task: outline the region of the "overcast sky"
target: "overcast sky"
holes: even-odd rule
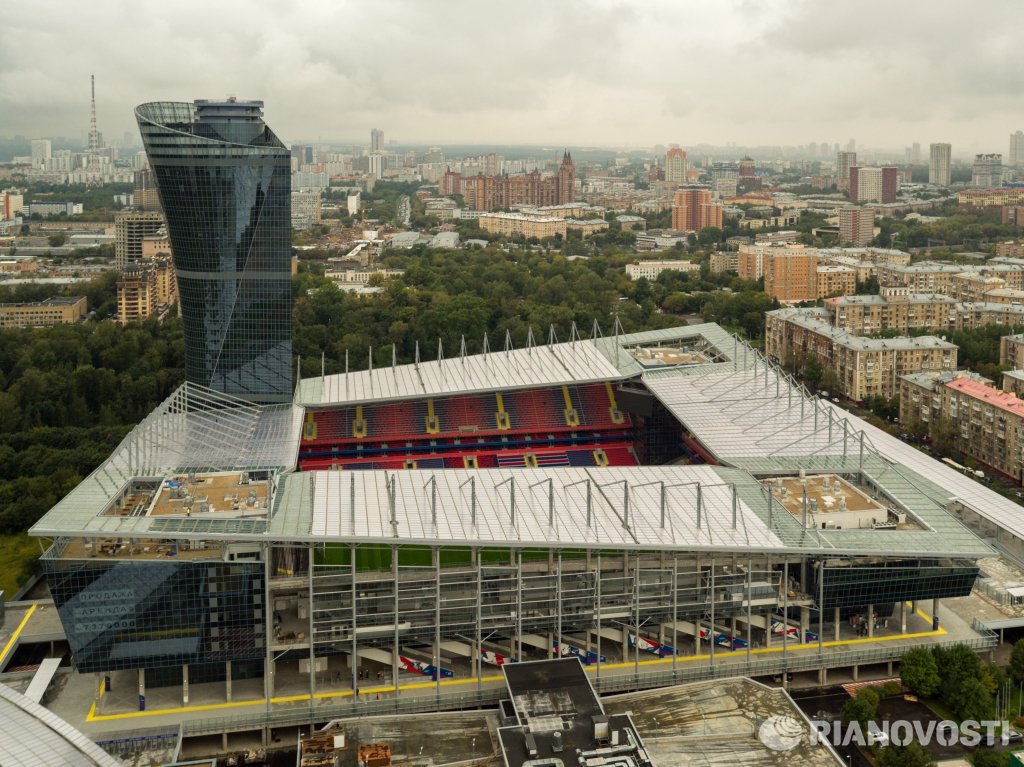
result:
[[[899,148],[914,142],[950,141],[956,154],[977,151],[1007,152],[1009,132],[1024,128],[1024,69],[1021,58],[1024,1],[983,0],[966,5],[948,0],[541,0],[97,0],[34,0],[4,14],[0,61],[0,135],[84,137],[88,129],[88,73],[96,73],[99,128],[111,139],[136,130],[131,109],[143,101],[238,96],[265,100],[267,121],[285,142],[323,139],[367,141],[371,126],[402,143],[494,143],[646,147],[656,144],[805,144],[813,141]]]

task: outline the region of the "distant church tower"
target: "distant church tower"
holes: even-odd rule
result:
[[[558,197],[557,204],[561,204],[570,203],[575,201],[575,180],[576,172],[570,154],[567,150],[563,155],[563,159],[560,166],[557,174],[558,184]]]

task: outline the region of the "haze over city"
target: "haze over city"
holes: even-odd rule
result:
[[[492,3],[391,0],[369,3],[235,1],[212,3],[187,0],[172,5],[114,0],[93,5],[87,13],[71,12],[61,0],[40,0],[29,14],[8,18],[0,54],[0,134],[84,136],[88,106],[87,74],[96,72],[99,123],[110,138],[135,131],[131,108],[145,101],[237,96],[264,99],[279,134],[288,140],[362,141],[371,126],[383,126],[399,144],[458,143],[585,145],[641,147],[668,143],[757,146],[856,141],[872,148],[899,149],[912,142],[950,141],[955,154],[1002,150],[1006,134],[1020,122],[1019,95],[1024,86],[1015,37],[1024,22],[1024,4],[988,1],[973,8],[987,23],[956,23],[963,6],[949,2],[702,2],[662,0],[639,4],[595,1]]]

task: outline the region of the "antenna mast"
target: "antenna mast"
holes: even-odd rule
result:
[[[99,147],[99,135],[97,127],[95,91],[95,77],[93,73],[91,76],[91,108],[90,129],[88,139],[88,152],[94,155],[98,153]]]

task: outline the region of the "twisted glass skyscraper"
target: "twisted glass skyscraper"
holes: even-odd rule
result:
[[[225,101],[155,102],[137,106],[136,116],[165,214],[177,277],[185,333],[187,381],[260,403],[287,402],[292,398],[291,351],[291,279],[290,152],[262,120],[263,101],[240,101],[232,98]]]

